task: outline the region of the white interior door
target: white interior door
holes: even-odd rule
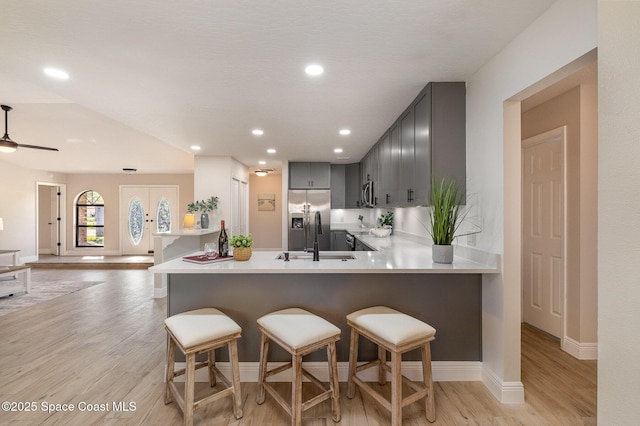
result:
[[[231,231],[231,235],[242,234],[248,234],[248,183],[233,178],[231,182],[231,189],[232,201],[231,206],[232,212]]]
[[[153,253],[153,234],[160,232],[168,232],[172,229],[174,218],[178,216],[177,206],[178,202],[178,186],[121,186],[121,205],[121,249],[123,255],[145,255]]]
[[[562,337],[562,322],[564,306],[564,284],[565,271],[563,250],[564,244],[564,132],[560,133],[546,134],[523,141],[523,252],[523,317],[524,321],[557,337]]]
[[[60,238],[61,216],[60,205],[61,189],[57,186],[49,187],[50,193],[50,224],[49,228],[50,236],[50,254],[57,256],[60,256],[60,247],[61,243]]]

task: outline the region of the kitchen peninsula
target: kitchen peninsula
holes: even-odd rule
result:
[[[276,259],[283,253],[274,251],[255,251],[250,260],[245,262],[231,261],[201,265],[186,262],[179,258],[151,267],[151,272],[166,274],[168,286],[167,316],[190,310],[209,306],[219,308],[234,319],[243,329],[243,337],[239,343],[239,356],[241,362],[257,362],[259,358],[260,339],[255,320],[268,312],[293,306],[302,307],[325,318],[342,329],[342,337],[337,348],[338,360],[344,362],[348,360],[349,333],[344,316],[352,311],[374,305],[387,305],[423,320],[437,329],[436,339],[432,344],[432,356],[434,361],[482,361],[481,275],[498,273],[497,256],[477,251],[481,256],[456,257],[452,265],[432,264],[430,247],[394,236],[386,238],[369,237],[367,243],[378,250],[369,252],[321,252],[321,261],[315,262],[310,259],[296,259],[297,252],[290,252],[291,261]],[[373,355],[374,348],[362,343],[365,356]],[[419,353],[411,353],[405,360],[419,360]],[[274,357],[286,358],[274,348]]]

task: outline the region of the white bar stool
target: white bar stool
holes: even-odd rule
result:
[[[385,306],[377,306],[360,310],[347,315],[347,323],[351,328],[348,387],[346,396],[350,399],[354,397],[356,385],[391,413],[391,425],[402,425],[402,408],[425,397],[426,418],[431,422],[435,422],[435,406],[431,364],[430,342],[435,339],[436,330],[429,325],[415,318]],[[402,354],[417,348],[421,348],[423,376],[423,383],[415,383],[403,376],[401,370]],[[391,372],[391,402],[356,376],[357,372],[378,366],[378,378],[380,384],[386,384],[386,371]],[[373,361],[357,366],[358,350],[358,341],[360,335],[378,345],[378,358]],[[402,399],[402,386],[403,382],[416,392]],[[386,364],[386,351],[391,352],[391,368]]]
[[[241,336],[241,329],[233,320],[217,309],[213,308],[204,308],[173,315],[164,321],[166,330],[169,338],[168,344],[165,397],[165,404],[169,404],[174,397],[183,412],[185,425],[193,425],[194,410],[206,404],[214,402],[229,395],[233,396],[233,411],[236,419],[240,419],[243,415],[241,404],[241,393],[237,349],[237,341]],[[227,388],[194,402],[195,370],[206,366],[209,372],[210,385],[215,387],[217,375]],[[228,346],[232,375],[232,383],[225,377],[215,365],[215,355],[214,350],[225,345]],[[175,372],[175,349],[177,345],[186,357],[186,368]],[[178,391],[173,379],[186,373],[184,398]],[[208,361],[196,363],[195,359],[197,354],[208,352]]]
[[[340,329],[329,322],[305,310],[298,308],[290,308],[267,314],[257,320],[258,327],[261,332],[261,353],[260,358],[258,391],[256,402],[261,405],[265,400],[265,389],[274,399],[291,417],[291,424],[296,426],[301,424],[303,412],[325,400],[331,398],[332,418],[334,422],[340,421],[339,389],[337,369],[336,350],[336,343],[340,338]],[[302,367],[302,357],[325,347],[327,348],[329,376],[329,384],[328,388],[318,379]],[[288,369],[292,369],[292,394],[290,406],[265,379],[270,376]],[[271,370],[267,369],[268,353],[270,340],[272,340],[292,355],[292,361],[286,364]],[[302,401],[302,375],[306,376],[313,383],[324,392],[306,401]]]

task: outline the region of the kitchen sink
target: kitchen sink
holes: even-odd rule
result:
[[[326,252],[320,252],[319,256],[321,260],[352,260],[356,258],[353,254],[342,254]],[[310,253],[289,253],[289,260],[313,260],[313,253],[309,252]],[[285,253],[280,253],[276,258],[276,260],[285,260]]]

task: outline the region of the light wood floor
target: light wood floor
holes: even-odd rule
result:
[[[0,317],[0,401],[35,402],[36,412],[0,412],[0,424],[32,425],[37,424],[83,425],[97,424],[134,425],[178,425],[183,421],[176,404],[163,404],[163,377],[165,353],[165,334],[161,324],[166,314],[165,299],[152,299],[153,283],[151,274],[142,270],[82,270],[72,271],[32,271],[37,278],[106,281],[101,284]],[[437,421],[433,425],[592,425],[596,424],[596,362],[576,360],[560,350],[558,341],[526,325],[522,329],[523,338],[522,379],[525,385],[526,403],[519,405],[501,405],[480,382],[440,382],[435,384]],[[256,384],[243,382],[244,417],[238,422],[232,417],[230,400],[224,400],[196,412],[196,425],[284,425],[289,423],[288,417],[269,397],[261,407],[255,404]],[[368,398],[358,392],[353,400],[346,399],[346,385],[341,383],[342,425],[384,425],[389,423],[389,415]],[[327,401],[304,414],[304,425],[332,425]],[[418,403],[404,409],[404,425],[427,425],[423,405]],[[43,404],[76,404],[75,412],[43,412]],[[108,404],[109,412],[79,412],[79,402],[94,404]],[[135,403],[135,411],[114,411],[112,402]],[[283,383],[282,392],[288,391]]]

